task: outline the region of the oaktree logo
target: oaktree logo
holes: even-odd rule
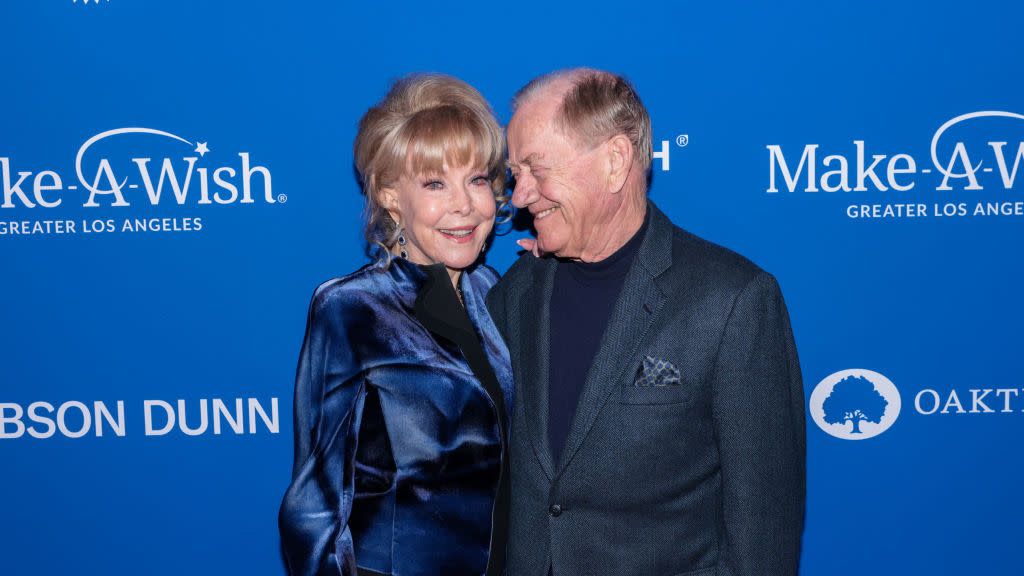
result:
[[[810,399],[810,410],[812,418],[821,429],[832,436],[848,440],[860,440],[877,436],[892,426],[899,414],[901,407],[901,399],[898,389],[889,379],[879,373],[863,369],[847,369],[826,376],[815,388]]]

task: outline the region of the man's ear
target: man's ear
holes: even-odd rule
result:
[[[634,153],[632,144],[628,138],[621,133],[612,137],[605,143],[607,155],[607,179],[609,190],[613,193],[618,193],[623,189],[634,160]]]

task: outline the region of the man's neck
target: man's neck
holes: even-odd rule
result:
[[[612,216],[610,220],[591,233],[597,237],[590,247],[585,248],[577,259],[584,262],[599,262],[611,256],[626,244],[637,232],[643,224],[646,214],[647,206],[646,195],[637,194],[633,199],[623,202]]]

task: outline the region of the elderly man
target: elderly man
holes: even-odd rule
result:
[[[804,399],[799,364],[787,312],[776,279],[743,257],[677,228],[646,196],[652,149],[649,116],[631,85],[619,76],[586,68],[553,73],[534,80],[517,94],[508,130],[509,164],[516,181],[512,203],[533,213],[540,258],[527,253],[515,263],[487,299],[512,355],[517,400],[512,419],[510,537],[507,566],[510,576],[561,576],[784,575],[797,573],[803,517],[805,481]]]

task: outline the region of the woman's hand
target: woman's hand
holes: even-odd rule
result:
[[[536,257],[540,257],[539,249],[537,242],[535,238],[524,238],[516,241],[517,245],[518,245],[526,251],[532,254]]]

